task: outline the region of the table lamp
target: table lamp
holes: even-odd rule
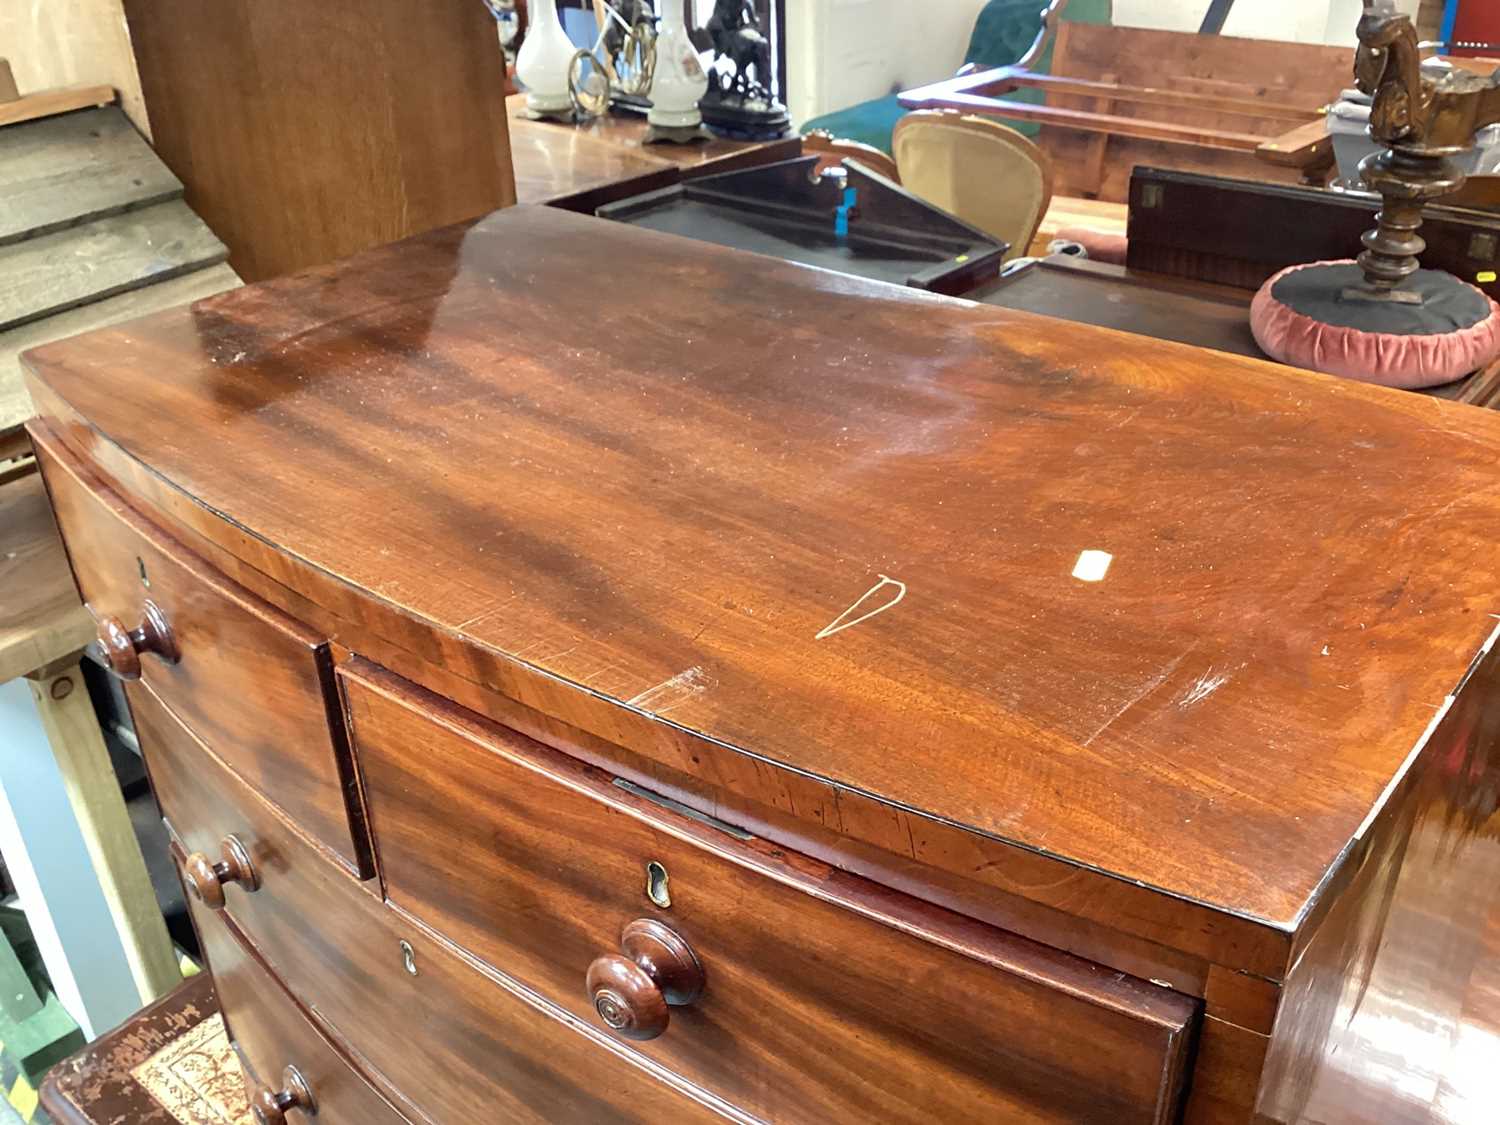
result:
[[[1469,149],[1478,130],[1500,120],[1500,70],[1488,77],[1456,68],[1439,79],[1423,75],[1417,35],[1409,17],[1398,13],[1392,0],[1366,0],[1359,24],[1355,71],[1358,87],[1372,98],[1370,134],[1383,148],[1360,162],[1361,178],[1383,199],[1376,228],[1363,235],[1364,250],[1357,259],[1294,266],[1268,279],[1252,302],[1251,323],[1257,342],[1268,355],[1292,365],[1371,382],[1413,389],[1454,381],[1500,357],[1500,307],[1476,287],[1446,272],[1419,268],[1418,257],[1427,245],[1419,235],[1424,205],[1458,190],[1466,179],[1452,157]]]
[[[667,0],[662,10],[655,48],[655,63],[649,95],[651,105],[647,115],[648,129],[645,142],[667,141],[688,142],[706,138],[699,102],[708,89],[708,78],[687,31],[682,0]]]
[[[530,8],[531,22],[516,60],[515,75],[526,88],[526,107],[529,115],[535,117],[557,117],[572,121],[573,109],[569,87],[569,73],[575,49],[562,26],[555,0],[535,0]]]

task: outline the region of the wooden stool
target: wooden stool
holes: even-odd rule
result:
[[[119,1027],[54,1068],[40,1086],[40,1106],[60,1125],[93,1125],[106,1122],[130,1122],[134,1125],[249,1125],[252,1120],[241,1066],[226,1034],[211,976],[205,972],[193,977]]]

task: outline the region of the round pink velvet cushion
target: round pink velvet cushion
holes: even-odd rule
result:
[[[1467,329],[1428,335],[1382,333],[1323,324],[1278,301],[1271,290],[1283,277],[1302,269],[1351,264],[1346,261],[1313,263],[1290,267],[1269,278],[1251,302],[1251,327],[1257,343],[1270,357],[1291,365],[1381,385],[1410,389],[1434,386],[1460,379],[1500,357],[1500,306],[1488,300],[1490,315]]]

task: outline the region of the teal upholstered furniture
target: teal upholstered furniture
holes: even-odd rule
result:
[[[990,0],[977,17],[964,62],[984,68],[1010,65],[1018,61],[1034,41],[1040,29],[1040,14],[1046,0]],[[804,133],[817,129],[829,131],[836,137],[866,143],[890,154],[892,133],[897,122],[908,112],[899,105],[896,91],[888,95],[809,120],[801,127]],[[1071,0],[1064,12],[1063,20],[1092,23],[1109,23],[1112,0]],[[1011,100],[1039,103],[1045,98],[1040,90],[1023,89],[1005,96]],[[1053,47],[1050,43],[1034,70],[1049,74]],[[1039,129],[1035,123],[1010,122],[1011,128],[1033,137]]]

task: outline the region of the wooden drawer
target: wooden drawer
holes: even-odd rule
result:
[[[56,441],[38,440],[37,452],[82,596],[98,620],[113,619],[129,630],[144,622],[147,604],[157,607],[179,654],[174,664],[150,654],[138,656],[139,677],[246,780],[280,806],[362,878],[373,874],[362,812],[341,725],[328,708],[333,695],[331,658],[326,643],[299,623],[214,572],[189,551],[142,519]]]
[[[1050,1121],[1165,1122],[1174,1119],[1197,1006],[1188,998],[936,909],[813,861],[668,811],[595,770],[476,718],[365,662],[340,668],[388,899],[586,1021],[609,1015],[642,1031],[665,1033],[631,1045],[644,1055],[758,1117],[775,1120]],[[691,957],[637,927],[631,958],[620,958],[623,929],[638,920],[665,926],[691,949]],[[687,969],[673,983],[670,968],[695,959],[703,972],[702,993],[689,1002],[663,1008],[663,993],[692,990]],[[638,966],[657,960],[656,981]]]
[[[500,1120],[524,1122],[707,1122],[735,1115],[712,1098],[665,1074],[510,980],[467,961],[445,942],[390,907],[328,859],[279,812],[246,787],[145,691],[133,704],[155,790],[180,849],[216,855],[223,837],[234,834],[245,847],[260,883],[252,893],[235,884],[225,887],[225,913],[307,1009],[328,1025],[329,1035],[385,1096],[413,1118],[454,1124]]]
[[[223,1010],[228,1031],[246,1068],[247,1088],[269,1122],[276,1123],[278,1111],[287,1122],[317,1122],[321,1125],[405,1125],[408,1119],[391,1106],[340,1054],[303,1015],[295,999],[267,970],[225,920],[194,904],[193,916]],[[287,1104],[288,1095],[295,1095],[295,1108]]]

